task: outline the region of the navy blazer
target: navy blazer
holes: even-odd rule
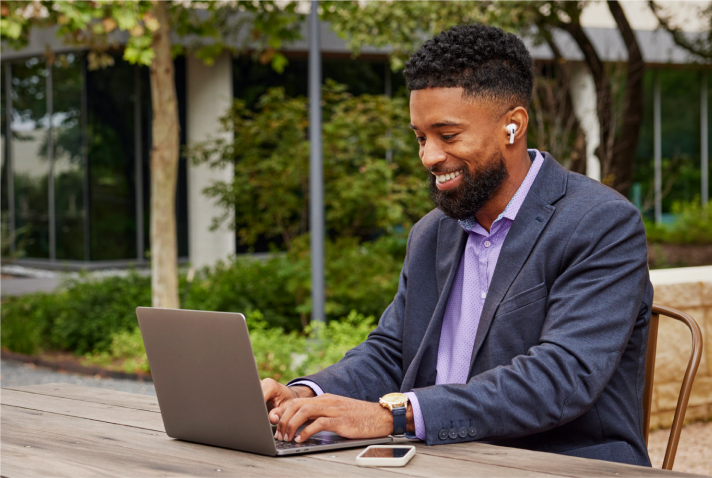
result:
[[[645,230],[638,210],[621,195],[598,182],[564,169],[546,152],[544,162],[504,241],[487,295],[473,349],[467,384],[435,385],[438,343],[447,300],[468,237],[459,223],[435,209],[413,226],[396,296],[366,341],[347,353],[340,362],[309,377],[326,392],[373,402],[385,393],[415,391],[424,417],[428,446],[476,440],[501,445],[647,466],[651,466],[642,432],[642,401],[647,341],[653,294],[648,272]]]

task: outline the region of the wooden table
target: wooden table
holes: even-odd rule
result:
[[[356,449],[318,453],[293,457],[268,457],[175,440],[166,436],[156,397],[62,384],[49,384],[1,389],[1,441],[0,472],[3,477],[86,477],[90,476],[123,477],[193,476],[288,477],[406,476],[459,478],[465,476],[530,477],[559,476],[571,477],[630,476],[694,476],[681,473],[474,443],[428,447],[416,442],[417,454],[405,468],[363,468],[355,465],[355,456],[362,450]]]

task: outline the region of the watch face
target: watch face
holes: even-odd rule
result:
[[[401,393],[391,393],[383,396],[380,400],[385,403],[394,406],[398,405],[402,406],[406,404],[408,399],[406,395]]]

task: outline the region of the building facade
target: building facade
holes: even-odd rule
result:
[[[61,44],[51,31],[39,31],[23,51],[4,50],[1,72],[2,169],[1,200],[3,218],[10,232],[20,232],[15,247],[23,247],[27,256],[20,261],[31,266],[65,268],[100,267],[146,263],[150,258],[149,216],[150,192],[151,107],[147,68],[126,64],[117,52],[114,66],[101,70],[88,70],[86,52]],[[677,164],[678,178],[661,205],[668,212],[674,200],[691,201],[703,196],[701,164],[710,127],[705,110],[712,84],[712,75],[707,75],[708,65],[698,65],[662,31],[637,31],[647,68],[645,83],[645,111],[634,176],[639,185],[632,188],[631,199],[645,212],[650,209],[650,195],[654,173],[655,125],[659,123],[662,161]],[[211,67],[192,57],[177,57],[175,64],[182,146],[218,135],[220,117],[227,111],[234,97],[252,103],[271,86],[284,86],[288,95],[307,95],[307,44],[301,40],[285,49],[290,63],[281,75],[247,57],[234,57],[224,52]],[[243,250],[231,230],[210,228],[212,218],[221,214],[219,207],[201,193],[214,180],[232,180],[232,171],[193,165],[181,156],[176,203],[179,259],[202,268]],[[352,94],[405,94],[402,75],[389,70],[387,50],[365,49],[361,57],[353,60],[343,41],[322,24],[323,76],[347,85]],[[595,150],[597,127],[593,83],[576,46],[563,34],[557,39],[574,79],[574,109],[587,137],[587,174],[596,178]],[[625,59],[625,50],[617,30],[606,28],[586,29],[600,55],[612,65]],[[536,63],[552,62],[553,56],[546,45],[530,45]],[[655,102],[660,105],[656,121]]]

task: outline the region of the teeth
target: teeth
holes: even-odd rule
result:
[[[461,174],[460,170],[454,172],[440,175],[437,175],[436,178],[438,182],[443,183],[457,177]]]

